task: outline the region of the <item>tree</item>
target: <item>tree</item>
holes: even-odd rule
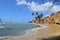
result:
[[[35,19],[37,20],[38,17],[36,15]]]
[[[37,19],[35,20],[39,19],[40,21],[43,16],[42,12],[41,14],[36,16],[35,18]]]
[[[39,16],[41,19],[43,16],[42,12]]]
[[[36,15],[38,15],[38,12],[36,12]]]
[[[40,15],[39,15],[37,17],[40,21]]]
[[[34,18],[34,13],[32,11],[32,15]]]

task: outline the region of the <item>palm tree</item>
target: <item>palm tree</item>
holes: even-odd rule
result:
[[[39,21],[40,19],[40,15],[38,15]]]
[[[41,20],[41,19],[43,16],[42,12],[41,14],[36,16],[36,18],[35,16],[36,20]]]
[[[38,17],[38,12],[36,12],[36,16],[35,18],[37,21]]]
[[[39,15],[40,19],[44,16],[43,15],[42,13]]]
[[[38,12],[36,12],[36,15],[38,15]]]
[[[37,20],[38,17],[36,15],[35,19]]]
[[[43,14],[41,13],[38,17],[40,21],[38,22],[43,23],[43,18],[42,20]]]
[[[34,19],[34,13],[32,11],[33,21]]]

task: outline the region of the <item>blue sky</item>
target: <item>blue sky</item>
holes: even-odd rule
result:
[[[33,19],[34,19],[32,15],[31,16],[32,12],[36,13],[34,12],[39,12],[40,15],[41,11],[44,15],[44,16],[49,15],[54,12],[55,12],[60,11],[59,7],[60,9],[60,5],[55,4],[53,8],[49,11],[51,13],[46,14],[46,13],[48,9],[52,4],[52,1],[50,0],[49,1],[45,0],[43,5],[42,2],[41,4],[42,0],[0,0],[0,17],[3,21],[8,22],[18,22],[25,23]],[[46,5],[46,9],[45,7]],[[59,3],[58,2],[58,4],[59,4]],[[54,10],[53,11],[53,9],[54,9]],[[57,8],[57,11],[56,10]]]

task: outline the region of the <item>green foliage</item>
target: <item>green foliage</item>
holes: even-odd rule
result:
[[[36,15],[35,20],[40,20],[40,23],[43,23],[43,18],[42,20],[43,14],[41,12],[40,16],[37,11],[36,13],[37,17]],[[34,13],[31,14],[34,15]],[[29,23],[31,23],[30,21]]]
[[[43,16],[42,12],[39,16],[40,16],[41,19]]]

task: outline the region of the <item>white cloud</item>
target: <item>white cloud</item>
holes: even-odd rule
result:
[[[51,12],[54,12],[52,13],[60,11],[60,5],[54,5],[56,6],[52,7]]]
[[[25,0],[17,0],[17,5],[26,5],[27,7],[28,8],[33,11],[47,11],[49,8],[50,7],[54,4],[51,2],[47,2],[43,4],[39,4],[33,1],[32,2],[28,2]],[[60,11],[60,6],[56,5],[54,5],[50,11],[53,12],[55,12]]]
[[[45,17],[50,16],[48,13],[47,15],[43,16]]]
[[[17,0],[17,5],[26,5],[28,3],[24,0]]]
[[[33,1],[29,7],[32,11],[47,11],[50,6],[52,6],[52,2],[48,2],[44,4],[41,4],[41,5],[37,3],[34,2]]]

